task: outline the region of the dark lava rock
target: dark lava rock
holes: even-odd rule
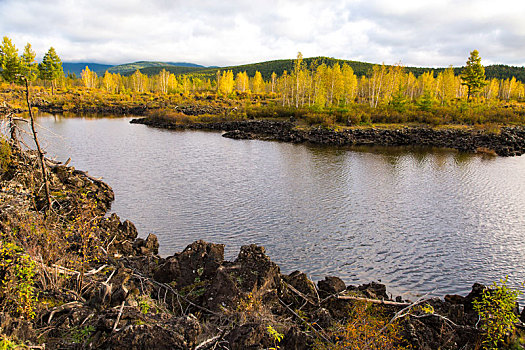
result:
[[[483,294],[483,291],[488,288],[484,285],[478,283],[474,283],[476,284],[473,284],[471,292],[465,297],[464,303],[465,307],[465,311],[469,312],[473,310],[473,301],[476,300],[480,300]]]
[[[383,284],[375,282],[372,282],[368,284],[359,285],[358,290],[368,297],[374,299],[378,299],[389,300],[389,298],[386,292],[386,286]]]
[[[465,298],[464,296],[456,295],[445,295],[444,300],[449,303],[455,305],[459,305],[459,304],[463,305],[466,303]]]
[[[305,350],[311,348],[308,343],[308,335],[302,331],[298,327],[294,325],[288,330],[280,344],[283,349],[292,350]]]
[[[121,222],[119,217],[114,213],[109,217],[104,219],[101,223],[101,229],[108,235],[107,240],[112,243],[108,247],[108,252],[122,254],[126,256],[132,255],[136,252],[133,248],[134,241],[138,234],[137,229],[131,221],[127,220]]]
[[[344,282],[339,278],[334,276],[326,276],[324,280],[322,280],[318,281],[318,286],[319,290],[325,294],[332,295],[332,294],[336,294],[345,290],[346,286]]]
[[[265,325],[258,323],[247,323],[236,327],[229,332],[224,338],[224,339],[228,344],[227,348],[231,350],[262,349],[268,348],[273,345],[273,341],[270,339]]]
[[[323,308],[320,308],[315,311],[313,315],[314,323],[317,324],[323,328],[328,328],[332,326],[333,320],[330,313],[327,309]]]
[[[145,247],[153,254],[158,254],[159,244],[157,236],[154,234],[149,234],[146,239],[146,245]]]
[[[102,228],[116,236],[115,239],[118,240],[128,240],[133,241],[137,237],[138,233],[133,223],[128,220],[122,222],[117,214],[112,213],[110,217],[106,218],[101,223]]]
[[[282,276],[285,281],[304,295],[309,296],[313,300],[317,300],[317,293],[315,285],[307,276],[306,274],[299,271],[295,271],[288,275],[284,275]]]
[[[195,345],[197,336],[201,333],[201,326],[195,318],[191,317],[179,317],[167,326],[163,327],[157,324],[153,325],[128,325],[121,330],[114,333],[101,344],[100,348],[117,350],[124,349],[190,349]]]
[[[118,230],[121,235],[122,238],[130,240],[134,240],[138,236],[138,232],[135,226],[131,221],[127,220],[126,220],[121,224],[119,225]]]
[[[237,285],[237,281],[235,279],[235,275],[228,269],[221,266],[217,271],[216,276],[212,279],[210,284],[206,289],[204,296],[204,300],[205,306],[213,310],[220,310],[221,307],[227,307],[234,308],[237,304],[238,297],[241,295],[241,291]]]
[[[483,150],[502,156],[513,156],[525,153],[525,129],[521,127],[508,127],[502,128],[500,134],[493,134],[475,130],[445,130],[426,127],[420,127],[397,129],[349,129],[338,131],[320,127],[310,129],[306,131],[294,128],[294,122],[284,121],[260,120],[235,121],[211,123],[197,123],[185,125],[178,125],[175,121],[168,118],[143,118],[131,120],[131,123],[138,123],[156,127],[172,129],[179,128],[227,131],[224,137],[241,138],[255,138],[270,139],[287,142],[307,142],[330,145],[370,145],[393,146],[427,146],[456,149],[461,151],[472,152]]]
[[[443,319],[432,315],[422,318],[407,318],[402,321],[403,329],[401,334],[405,340],[409,342],[413,349],[429,350],[440,349],[475,349],[479,338],[480,331],[473,327],[465,326],[453,326]]]
[[[11,317],[8,313],[2,312],[0,315],[0,327],[2,334],[15,339],[21,339],[34,340],[36,339],[36,335],[31,322],[20,318],[15,318]]]
[[[220,267],[224,260],[224,245],[220,244],[214,244],[199,240],[186,247],[184,251],[166,259],[166,261],[154,272],[154,278],[160,282],[167,283],[175,281],[178,289],[195,283],[197,277],[202,280],[206,279],[210,279],[214,277],[218,268]]]
[[[254,139],[254,135],[250,133],[245,132],[240,130],[232,130],[234,131],[229,131],[222,134],[222,137],[234,139]]]
[[[520,318],[521,322],[525,323],[525,307],[524,307],[521,313]]]
[[[234,263],[241,266],[240,267],[238,274],[240,285],[244,292],[253,292],[257,290],[268,290],[277,287],[280,283],[280,270],[279,266],[272,262],[269,257],[265,254],[265,248],[254,244],[250,245],[242,246],[239,254]]]
[[[153,234],[149,234],[146,240],[140,238],[136,239],[132,246],[136,254],[141,255],[149,255],[158,254],[158,251],[159,245],[157,237]]]

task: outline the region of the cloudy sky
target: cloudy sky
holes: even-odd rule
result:
[[[434,66],[463,65],[471,50],[478,49],[484,65],[498,63],[525,66],[525,0],[492,0],[486,1],[436,0],[281,0],[148,0],[0,0],[0,35],[10,37],[21,52],[26,42],[30,42],[40,58],[52,45],[64,61],[118,64],[142,60],[185,62],[224,66],[295,57],[299,50],[305,57],[322,56],[379,63],[412,65],[430,67]]]

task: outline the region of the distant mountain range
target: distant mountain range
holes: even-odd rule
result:
[[[80,63],[64,62],[63,61],[62,66],[65,74],[68,75],[68,73],[73,74],[77,74],[75,75],[80,76],[81,71],[87,66],[88,66],[90,70],[97,72],[105,72],[105,71],[113,66],[111,65],[95,63],[79,62]]]
[[[123,75],[133,74],[137,69],[142,71],[143,69],[150,68],[159,68],[159,72],[163,68],[171,67],[190,68],[189,71],[193,69],[199,69],[212,68],[192,63],[182,62],[167,62],[145,61],[139,61],[136,62],[117,65],[111,65],[88,62],[81,62],[77,63],[69,62],[63,62],[62,66],[66,75],[69,73],[79,76],[86,66],[91,70],[96,72],[98,74],[103,74],[107,71],[114,73],[119,73]],[[183,68],[180,73],[185,73]]]
[[[73,73],[79,76],[82,70],[87,66],[98,74],[103,75],[106,70],[112,73],[118,73],[122,75],[131,75],[138,69],[144,74],[150,75],[155,75],[164,69],[174,74],[198,74],[203,77],[213,78],[218,69],[225,70],[232,70],[234,74],[241,72],[246,71],[249,76],[253,76],[257,70],[262,74],[265,79],[269,79],[273,71],[280,76],[285,70],[289,72],[293,69],[294,59],[283,59],[236,66],[222,67],[213,66],[207,67],[193,63],[181,62],[171,62],[141,61],[117,65],[109,65],[94,63],[77,63],[63,62],[64,73]],[[516,79],[525,82],[525,67],[519,67],[504,65],[490,65],[485,67],[486,75],[487,79],[496,78],[501,79],[516,77]],[[365,62],[335,59],[326,57],[315,57],[311,58],[305,58],[304,62],[307,66],[313,63],[320,64],[324,63],[330,66],[337,62],[341,65],[345,63],[352,67],[356,75],[361,76],[366,74],[370,71],[374,64]],[[405,67],[405,70],[413,73],[416,77],[427,71],[441,72],[446,68]],[[461,74],[462,67],[454,67],[455,75]]]

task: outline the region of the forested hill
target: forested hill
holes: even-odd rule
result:
[[[217,70],[232,70],[234,74],[246,71],[249,76],[253,76],[258,70],[267,81],[274,71],[279,77],[285,70],[291,72],[294,65],[294,59],[283,59],[243,65],[224,67],[206,67],[192,63],[178,62],[165,62],[143,61],[113,66],[88,63],[64,63],[64,71],[67,75],[68,70],[72,73],[79,75],[86,65],[98,74],[103,75],[106,70],[112,73],[118,73],[122,75],[131,75],[137,70],[150,76],[155,75],[164,69],[169,72],[177,75],[184,74],[191,74],[212,79],[215,77]],[[332,65],[336,63],[340,65],[347,64],[351,66],[357,76],[366,75],[372,68],[374,64],[365,62],[337,59],[325,57],[312,57],[303,60],[307,67],[313,67],[324,63],[328,65]],[[518,80],[525,82],[525,67],[519,67],[503,65],[492,65],[484,67],[487,79],[497,78],[498,79],[505,79],[514,77]],[[435,74],[442,72],[445,68],[437,68],[405,67],[406,72],[412,72],[416,77],[427,71],[433,70]],[[457,75],[461,74],[462,67],[455,67],[453,72]]]
[[[72,63],[74,62],[63,62],[62,64],[63,70],[66,75],[71,74],[75,74],[78,78],[87,65],[90,70],[97,72],[104,72],[113,66],[112,65],[86,62]]]
[[[491,65],[486,67],[485,66],[485,70],[487,78],[505,79],[514,77],[521,82],[525,82],[525,67],[521,67],[502,65]]]
[[[153,68],[158,69],[157,73],[164,69],[168,70],[173,70],[177,72],[176,74],[181,74],[189,72],[200,69],[205,69],[206,67],[192,63],[180,62],[166,62],[144,61],[138,61],[138,62],[123,64],[114,66],[108,69],[109,72],[114,73],[118,73],[122,75],[131,75],[137,70],[149,75],[145,70]]]
[[[285,70],[291,72],[293,68],[295,59],[284,59],[282,60],[277,60],[250,64],[219,68],[222,70],[232,70],[234,74],[246,71],[249,76],[253,76],[257,70],[263,75],[264,79],[269,79],[273,71],[280,76]],[[342,66],[345,63],[351,66],[357,76],[366,75],[372,68],[374,64],[365,62],[345,60],[323,57],[315,57],[311,58],[306,58],[303,60],[307,67],[310,67],[324,63],[330,65],[337,63]],[[503,65],[491,65],[485,67],[486,77],[490,79],[494,78],[503,79],[515,77],[518,80],[525,82],[525,67],[518,67]],[[427,71],[432,71],[436,74],[445,70],[447,67],[437,68],[405,67],[406,72],[412,72],[416,77]],[[208,68],[206,69],[198,69],[195,73],[212,77],[216,74],[217,68],[212,69]],[[453,72],[457,75],[461,74],[462,67],[455,67]],[[161,70],[148,72],[146,69],[143,73],[150,74],[156,74]]]
[[[182,62],[167,62],[145,61],[139,61],[137,62],[116,65],[112,65],[87,62],[74,63],[72,62],[63,62],[62,64],[64,72],[67,76],[68,73],[75,74],[80,77],[82,71],[87,67],[101,76],[107,71],[111,73],[118,73],[122,75],[132,75],[137,69],[148,75],[155,75],[163,69],[169,70],[176,74],[182,74],[198,70],[212,68],[192,63]],[[154,69],[152,74],[146,71],[151,68]]]

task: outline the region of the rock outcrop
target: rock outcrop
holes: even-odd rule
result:
[[[132,119],[131,123],[143,124],[155,127],[171,129],[200,129],[224,131],[223,136],[235,139],[259,139],[298,143],[309,142],[309,143],[340,146],[360,146],[367,145],[390,146],[425,146],[454,149],[466,152],[493,152],[501,156],[517,156],[525,153],[525,127],[503,127],[499,133],[490,133],[482,130],[466,129],[444,129],[424,127],[406,127],[397,129],[367,128],[353,128],[338,130],[317,127],[304,130],[295,128],[295,124],[289,121],[262,120],[235,121],[215,123],[202,123],[181,125],[168,118],[149,118]]]

